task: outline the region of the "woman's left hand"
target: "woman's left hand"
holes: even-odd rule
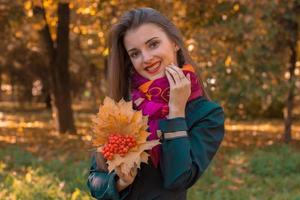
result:
[[[183,70],[173,64],[172,64],[165,68],[166,70],[166,75],[168,79],[170,86],[169,108],[169,113],[168,118],[183,117],[185,117],[185,107],[189,97],[191,93],[191,87],[190,74],[184,75]]]

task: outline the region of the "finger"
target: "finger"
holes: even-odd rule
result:
[[[182,79],[186,78],[184,73],[182,69],[175,65],[173,65],[172,69],[176,70],[176,71],[179,75],[180,79]]]
[[[175,71],[177,70],[173,69],[171,66],[168,68],[166,68],[169,73],[170,73],[174,80],[174,84],[180,83],[180,79],[179,74]]]
[[[181,68],[180,68],[175,65],[173,65],[172,64],[171,69],[177,73],[177,75],[178,79],[175,79],[179,81],[177,82],[181,82],[185,80],[186,78]]]
[[[138,171],[138,167],[136,163],[135,164],[133,168],[134,172],[137,173]]]
[[[190,74],[189,72],[186,76],[187,79],[191,82]]]
[[[116,167],[115,172],[120,178],[123,177],[123,174],[119,168],[117,168]]]
[[[133,177],[135,177],[137,173],[137,172],[136,168],[132,168],[130,172],[130,175]]]
[[[166,71],[166,75],[170,85],[170,87],[173,87],[175,85],[175,81],[171,74],[167,69]]]
[[[180,75],[180,68],[173,64],[174,65],[169,65],[171,71],[172,70],[173,73],[174,71],[177,75],[178,76],[180,77],[181,73]]]
[[[135,162],[134,167],[133,166],[131,170],[137,171],[135,170],[137,170],[137,166]]]

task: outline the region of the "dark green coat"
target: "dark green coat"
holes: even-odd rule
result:
[[[150,164],[142,164],[140,169],[132,185],[128,187],[119,194],[116,189],[115,183],[118,178],[113,171],[111,174],[98,170],[94,156],[92,159],[92,164],[87,183],[93,197],[100,199],[111,199],[116,200],[120,199],[133,200],[151,200],[155,199],[164,200],[185,200],[187,189],[193,185],[203,173],[208,166],[216,152],[224,136],[224,114],[222,108],[217,104],[211,101],[206,100],[203,96],[188,103],[186,107],[186,118],[163,119],[159,121],[159,128],[163,134],[168,132],[172,132],[186,130],[189,137],[183,137],[167,140],[161,139],[162,145],[161,159],[159,168],[154,168],[149,159]]]

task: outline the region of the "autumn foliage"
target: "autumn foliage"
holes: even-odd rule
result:
[[[93,122],[92,144],[96,147],[98,152],[102,153],[107,160],[109,173],[117,167],[119,167],[123,173],[129,173],[130,169],[136,165],[140,167],[141,162],[147,163],[149,154],[144,152],[159,144],[159,140],[146,141],[150,133],[146,130],[148,126],[147,123],[147,117],[143,116],[141,111],[136,111],[132,109],[132,102],[127,102],[123,100],[117,102],[106,96],[102,105],[100,105],[99,111]]]

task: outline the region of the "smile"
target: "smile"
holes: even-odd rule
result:
[[[159,62],[154,63],[150,66],[146,67],[145,69],[149,74],[153,74],[157,72],[158,71],[159,71],[161,64],[160,60]]]

